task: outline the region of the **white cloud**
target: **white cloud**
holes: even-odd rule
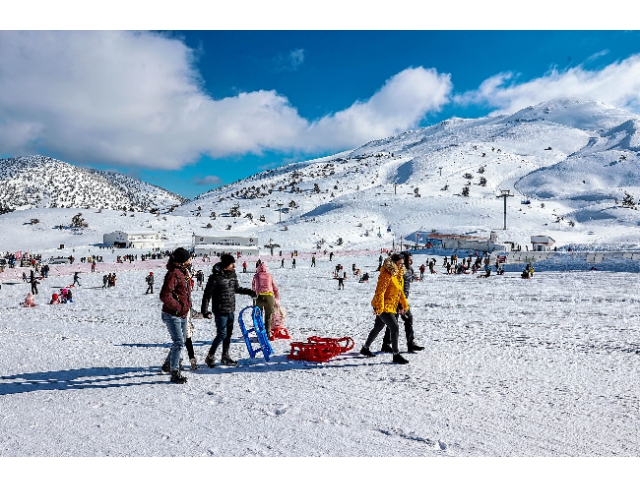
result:
[[[150,32],[82,31],[0,31],[0,152],[16,155],[31,153],[55,154],[72,162],[95,162],[164,169],[179,168],[203,155],[218,157],[266,150],[303,151],[345,149],[413,127],[427,114],[438,110],[447,102],[451,87],[449,76],[419,67],[405,70],[395,75],[368,100],[356,102],[349,108],[315,121],[302,118],[286,97],[273,91],[257,91],[215,100],[202,91],[200,75],[194,66],[194,52],[178,39]],[[304,62],[304,50],[291,52],[291,61]]]
[[[277,69],[281,71],[296,71],[303,63],[305,59],[306,53],[305,49],[295,49],[290,52],[287,56],[280,54],[276,59]]]
[[[502,114],[513,113],[525,107],[561,97],[577,97],[596,100],[640,114],[640,55],[634,55],[622,61],[613,63],[599,70],[587,70],[582,65],[563,71],[552,70],[544,76],[520,84],[515,81],[516,77],[513,73],[500,73],[485,80],[478,89],[454,96],[454,101],[461,104],[485,104],[496,109],[494,114]]]
[[[200,178],[194,178],[194,183],[198,186],[211,186],[223,184],[221,178],[217,176],[210,175]]]

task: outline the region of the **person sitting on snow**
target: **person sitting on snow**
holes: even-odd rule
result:
[[[52,293],[52,298],[50,302],[50,305],[61,304],[59,297],[60,296],[56,293]]]
[[[23,306],[26,307],[34,307],[36,306],[34,297],[33,293],[29,292],[25,299]]]

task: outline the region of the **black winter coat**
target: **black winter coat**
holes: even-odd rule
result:
[[[211,302],[212,312],[217,315],[234,313],[235,309],[235,294],[243,294],[255,297],[256,295],[253,290],[239,286],[236,271],[229,271],[221,269],[218,263],[216,264],[208,280],[205,288],[201,307],[201,311],[203,315],[209,312],[209,303]]]

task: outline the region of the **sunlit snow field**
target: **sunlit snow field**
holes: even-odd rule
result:
[[[51,277],[41,285],[35,310],[18,307],[29,290],[29,284],[3,282],[0,294],[0,374],[0,451],[2,456],[624,456],[640,455],[639,385],[640,353],[640,275],[621,272],[539,272],[528,282],[515,273],[492,277],[429,275],[412,285],[410,298],[418,341],[427,350],[407,355],[410,365],[393,365],[389,353],[365,359],[357,354],[374,322],[370,302],[377,278],[377,255],[329,260],[323,256],[312,269],[308,260],[299,260],[297,269],[270,264],[288,313],[286,326],[294,339],[304,341],[308,336],[353,337],[355,349],[322,365],[287,360],[289,341],[275,341],[273,360],[250,359],[236,322],[231,355],[240,360],[240,367],[206,369],[203,359],[214,335],[213,321],[198,320],[193,338],[201,369],[193,372],[186,366],[187,385],[175,385],[159,370],[171,342],[160,317],[159,289],[164,271],[156,271],[156,295],[144,295],[146,271],[120,272],[116,289],[102,289],[101,274],[82,273],[82,287],[74,289],[75,304],[46,306],[54,287],[72,284],[71,276]],[[330,275],[337,262],[350,271],[352,263],[373,276],[368,284],[350,276],[341,292]],[[242,285],[249,286],[253,274],[238,273]],[[247,296],[237,296],[238,310],[250,304]],[[203,291],[194,291],[194,301],[199,308]],[[400,350],[407,350],[401,326]],[[379,351],[382,334],[371,349]],[[416,256],[416,270],[424,257]]]

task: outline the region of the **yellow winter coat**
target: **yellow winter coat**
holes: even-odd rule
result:
[[[407,299],[404,293],[404,279],[398,268],[390,258],[386,258],[381,268],[374,297],[371,302],[376,314],[386,312],[396,314],[398,305],[399,303],[403,309],[408,310],[409,306]]]

